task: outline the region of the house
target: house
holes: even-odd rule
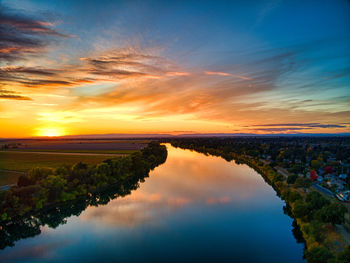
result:
[[[344,190],[345,188],[344,183],[345,185],[345,182],[341,180],[334,178],[331,179],[331,180],[327,182],[328,186],[330,187],[334,186],[336,187],[336,191],[338,192]]]
[[[339,200],[343,202],[350,203],[350,191],[347,191],[343,192],[336,194],[336,196]]]
[[[317,181],[319,182],[323,182],[323,177],[322,176],[318,176]]]
[[[333,169],[332,166],[327,166],[326,168],[325,166],[324,173],[328,174],[332,174],[333,173]]]
[[[329,157],[327,161],[330,162],[336,162],[336,158],[334,157]]]
[[[346,180],[347,178],[347,174],[340,174],[338,177],[339,179]]]

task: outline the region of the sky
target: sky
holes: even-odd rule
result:
[[[223,1],[78,1],[0,0],[0,137],[18,137],[126,133],[164,133],[168,134],[199,133],[350,133],[350,0],[289,1],[285,0]]]

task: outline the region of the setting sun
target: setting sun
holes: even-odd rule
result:
[[[65,132],[63,128],[59,128],[55,127],[54,128],[50,127],[51,128],[39,128],[37,134],[36,134],[37,136],[52,137],[62,136],[65,135]]]

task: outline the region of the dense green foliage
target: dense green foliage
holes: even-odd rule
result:
[[[312,182],[310,178],[308,178],[298,177],[295,182],[295,187],[300,188],[309,188],[312,184]]]
[[[82,163],[78,163],[73,166],[64,166],[57,169],[43,168],[37,168],[33,169],[25,175],[20,176],[18,180],[17,186],[13,187],[8,191],[4,191],[0,192],[0,221],[7,221],[15,219],[36,210],[44,208],[50,205],[75,199],[84,196],[90,196],[95,193],[102,191],[111,185],[119,183],[126,182],[131,178],[142,178],[158,165],[166,161],[167,154],[166,147],[159,145],[159,143],[152,142],[145,148],[126,157],[106,160],[102,163],[91,167]]]
[[[289,176],[288,175],[287,182],[289,184],[294,184],[297,179],[298,179],[298,175],[294,174],[293,174]]]
[[[323,207],[318,211],[316,215],[320,220],[321,221],[325,223],[340,224],[344,223],[344,215],[347,211],[347,209],[342,205],[338,203],[333,203]]]
[[[346,263],[350,262],[350,246],[348,246],[345,250],[340,253],[339,252],[338,258],[338,262],[342,263]]]
[[[306,252],[306,257],[309,263],[325,263],[329,262],[330,259],[334,258],[333,254],[326,248],[324,247],[314,247],[307,251]]]

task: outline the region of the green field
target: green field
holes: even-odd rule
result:
[[[22,173],[15,172],[9,171],[1,171],[0,169],[0,186],[11,184],[13,184],[17,182],[18,178]]]
[[[26,153],[4,151],[0,151],[0,185],[15,183],[17,182],[17,178],[22,174],[14,172],[16,171],[25,172],[32,168],[37,167],[47,167],[56,168],[63,165],[72,165],[79,162],[83,162],[91,165],[100,163],[104,160],[114,158],[113,156],[107,156],[102,154],[90,155],[84,155],[80,156],[78,155],[44,154],[32,153],[34,154]]]
[[[5,141],[2,146],[7,145],[6,149],[0,150],[0,186],[17,182],[18,177],[25,172],[36,167],[45,167],[56,168],[65,165],[73,165],[79,162],[86,163],[90,165],[98,164],[107,159],[118,158],[118,157],[128,155],[138,151],[150,141],[148,140],[79,140],[75,139],[71,140],[48,139],[46,140],[15,140]]]
[[[113,158],[113,156],[107,156],[102,154],[90,155],[78,155],[44,154],[34,153],[32,154],[28,153],[12,152],[0,152],[0,169],[3,170],[26,171],[34,167],[49,167],[56,168],[60,166],[65,164],[70,165],[74,164],[78,162],[82,162],[90,164],[96,164],[102,162],[103,160]]]
[[[138,150],[66,150],[46,149],[29,149],[21,148],[19,149],[10,149],[5,151],[8,152],[22,152],[20,151],[27,152],[49,152],[68,153],[85,153],[104,154],[130,154],[137,151]],[[1,154],[1,150],[0,152]]]

